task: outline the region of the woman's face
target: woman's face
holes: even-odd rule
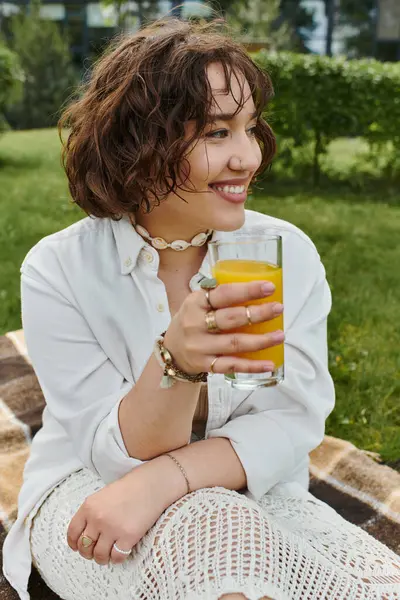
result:
[[[158,222],[162,218],[163,229],[168,224],[172,230],[186,232],[185,240],[192,233],[209,229],[232,231],[241,227],[245,221],[244,208],[248,187],[261,162],[261,150],[254,134],[254,129],[256,124],[255,107],[248,84],[241,75],[231,77],[231,94],[224,93],[225,83],[224,71],[220,63],[214,63],[209,66],[207,71],[213,94],[212,119],[203,134],[193,145],[187,157],[190,168],[190,177],[178,192],[187,203],[183,202],[176,194],[171,194],[152,214]],[[246,101],[242,109],[233,117],[228,117],[238,109],[236,99],[240,99],[242,92]],[[188,122],[185,127],[189,138],[195,128],[193,123]]]

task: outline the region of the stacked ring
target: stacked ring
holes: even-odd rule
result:
[[[215,309],[214,308],[210,300],[209,293],[210,295],[210,290],[214,289],[216,288],[218,284],[215,278],[205,278],[200,282],[200,287],[205,290],[205,294],[207,302],[209,306],[213,311]]]
[[[214,368],[215,361],[216,362],[219,357],[217,356],[212,362],[210,367],[210,371],[209,372],[213,374],[215,374],[213,367]]]
[[[208,304],[211,309],[214,310],[214,308],[210,301],[210,300],[209,296],[210,292],[208,289],[205,293],[205,296]]]
[[[82,546],[85,548],[89,548],[94,542],[94,540],[88,536],[84,535],[81,535]]]
[[[127,551],[122,550],[117,547],[116,543],[114,543],[113,546],[114,550],[119,553],[128,556],[126,555],[130,555],[132,551],[132,549],[131,549]]]
[[[253,323],[251,317],[250,309],[249,306],[244,307],[246,308],[246,314],[248,322],[248,325],[252,325]]]
[[[220,330],[217,324],[214,310],[210,311],[205,314],[205,319],[207,327],[207,331],[212,332],[219,332]]]

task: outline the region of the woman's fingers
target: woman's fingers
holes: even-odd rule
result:
[[[97,564],[102,565],[106,565],[109,563],[112,551],[113,541],[112,539],[108,537],[103,533],[101,533],[98,539],[93,552],[93,558]]]
[[[74,516],[71,521],[68,528],[67,533],[67,542],[70,548],[75,551],[78,550],[78,545],[79,539],[86,526],[87,522],[84,512],[81,507]]]
[[[281,331],[273,331],[275,332],[264,334],[251,334],[243,333],[219,334],[212,337],[208,345],[208,353],[218,355],[228,355],[232,357],[240,353],[247,352],[253,352],[277,345],[281,344],[284,340],[284,333]]]
[[[92,560],[99,536],[99,532],[93,529],[88,525],[84,530],[78,540],[78,550],[81,556],[86,559]],[[94,542],[89,545],[85,545],[86,538],[90,538]],[[87,543],[90,541],[87,539]]]
[[[124,554],[115,550],[112,544],[111,558],[111,562],[116,563],[121,563],[125,561],[129,557],[131,553],[129,552],[132,548],[132,547],[127,540],[119,539],[115,543],[118,549],[130,553],[128,554]]]
[[[275,287],[271,281],[254,281],[250,282],[222,284],[209,291],[209,299],[215,313],[206,321],[206,313],[212,312],[203,289],[188,295],[177,314],[173,318],[164,338],[165,347],[169,350],[176,365],[183,371],[189,373],[197,373],[209,370],[211,360],[218,355],[234,357],[239,353],[256,351],[283,343],[284,337],[282,331],[280,337],[276,337],[276,332],[268,334],[236,333],[234,331],[244,326],[271,320],[281,314],[283,309],[275,303],[265,301],[255,304],[251,301],[266,298],[274,293]],[[262,366],[257,366],[253,361],[252,368],[256,368],[258,373],[262,370]],[[217,328],[215,332],[212,328],[212,319],[213,315]],[[247,365],[247,372],[251,372]]]
[[[220,309],[215,312],[215,317],[218,328],[223,331],[227,331],[248,325],[264,322],[275,318],[283,312],[283,304],[267,302],[262,304],[245,306],[240,306]]]
[[[270,296],[275,290],[275,286],[272,282],[264,281],[253,281],[244,283],[234,283],[222,284],[209,291],[209,296],[210,302],[214,309],[224,308],[242,304],[261,298]],[[204,309],[210,310],[204,290],[198,292],[201,296],[201,304]]]
[[[272,372],[275,368],[274,362],[268,361],[250,360],[237,358],[233,356],[218,356],[218,357],[213,366],[213,373],[225,374],[228,373],[255,373]]]

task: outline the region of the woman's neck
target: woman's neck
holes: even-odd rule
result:
[[[190,277],[198,272],[207,253],[207,243],[204,246],[187,248],[186,250],[178,252],[168,248],[167,249],[158,251],[160,259],[159,264],[159,271],[167,275],[171,275],[179,273],[186,277]]]
[[[199,269],[207,252],[207,242],[202,246],[192,246],[182,251],[177,251],[170,248],[166,248],[158,251],[160,259],[159,266],[159,270],[167,274],[173,274],[179,271],[185,276],[195,274]],[[140,225],[146,229],[151,237],[161,237],[168,243],[178,240],[183,240],[189,242],[198,234],[207,232],[205,228],[194,227],[190,227],[177,222],[169,222],[165,219],[156,218],[155,212],[144,215],[140,214],[136,215],[135,220],[136,224]]]

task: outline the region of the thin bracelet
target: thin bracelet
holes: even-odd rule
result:
[[[177,460],[175,457],[168,453],[166,453],[166,456],[169,456],[177,465],[180,469],[185,478],[187,485],[187,492],[188,494],[191,493],[191,490],[188,478],[185,471],[181,465]]]

